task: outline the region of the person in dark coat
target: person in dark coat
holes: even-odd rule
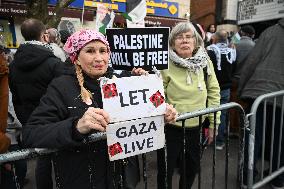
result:
[[[269,93],[284,90],[284,55],[283,51],[284,45],[284,17],[277,22],[279,23],[266,29],[260,36],[255,46],[244,60],[244,65],[239,82],[238,93],[241,99],[246,102],[247,106],[246,111],[249,112],[254,101],[260,96]],[[283,109],[283,101],[281,96],[281,99],[275,98],[276,102],[274,107],[274,98],[267,100],[267,103],[260,104],[256,114],[254,152],[254,165],[261,156],[261,149],[265,138],[265,147],[270,147],[271,138],[274,138],[274,144],[272,149],[266,149],[264,154],[273,154],[272,160],[269,156],[268,160],[272,162],[272,171],[280,170],[277,165],[279,160],[279,164],[280,168],[284,166],[284,157],[283,150],[279,152],[279,145],[283,149],[284,142],[283,137],[281,143],[277,143],[281,139],[281,135],[284,136],[284,129],[281,130],[281,119],[284,120]],[[284,188],[284,172],[271,181],[272,188],[276,189]],[[248,154],[245,152],[245,172],[247,167],[247,160]],[[263,139],[263,126],[266,122],[266,131]],[[257,170],[254,170],[254,176],[256,176]],[[244,181],[246,181],[246,174],[244,174]],[[265,120],[263,112],[266,112]],[[248,150],[248,146],[246,146],[245,150]],[[278,152],[280,155],[280,160],[278,157]],[[273,119],[276,122],[273,124]]]
[[[33,19],[27,19],[21,26],[21,30],[22,34],[26,41],[22,44],[20,46],[14,56],[14,60],[10,63],[9,67],[10,71],[9,78],[9,86],[13,96],[13,102],[16,114],[21,123],[25,125],[30,115],[34,109],[38,106],[40,99],[45,93],[48,85],[52,79],[62,74],[62,70],[61,66],[62,62],[52,53],[52,50],[49,45],[45,43],[46,39],[45,27],[41,21]]]
[[[212,36],[212,40],[213,44],[207,47],[209,57],[213,63],[217,79],[221,89],[220,94],[221,98],[220,100],[220,104],[224,104],[230,102],[230,90],[232,83],[233,73],[235,68],[236,62],[235,64],[236,58],[236,50],[228,46],[228,33],[224,30],[219,30]],[[227,114],[227,110],[223,110],[221,113],[221,122],[218,129],[218,134],[216,138],[216,150],[222,150],[225,145],[225,134],[227,130],[227,121],[228,117]]]
[[[245,107],[245,104],[238,98],[237,93],[238,84],[242,70],[245,61],[244,61],[247,56],[253,48],[255,46],[255,42],[253,40],[255,33],[255,29],[250,25],[244,25],[246,26],[241,26],[240,33],[241,38],[240,39],[235,45],[236,49],[236,56],[237,54],[236,61],[236,67],[234,73],[233,79],[232,80],[231,95],[230,100],[239,104]],[[240,130],[239,121],[240,123],[239,112],[236,110],[232,109],[231,111],[230,109],[230,126],[231,132],[237,132]]]
[[[21,32],[26,41],[19,47],[14,57],[14,60],[9,66],[10,71],[9,76],[9,86],[12,93],[13,104],[17,117],[23,126],[24,127],[30,115],[38,105],[41,97],[45,94],[48,85],[52,79],[62,74],[63,70],[63,63],[55,56],[47,42],[49,41],[45,26],[41,21],[34,19],[27,19],[21,26]],[[52,181],[51,172],[52,168],[51,161],[49,157],[39,158],[37,162],[36,171],[36,177],[37,189],[51,189],[53,185]]]
[[[237,64],[236,69],[234,75],[234,79],[235,79],[237,83],[239,79],[242,72],[243,62],[245,61],[243,61],[249,53],[253,48],[255,46],[255,42],[253,40],[255,33],[255,32],[254,28],[250,25],[244,25],[246,26],[242,26],[240,31],[241,37],[240,41],[239,42],[235,44],[236,48],[236,52],[237,56],[236,63]]]
[[[55,79],[48,87],[46,95],[42,98],[40,103],[31,116],[23,132],[23,139],[27,147],[46,148],[55,148],[60,150],[54,159],[56,179],[58,187],[68,189],[89,188],[110,189],[115,188],[115,184],[113,177],[112,167],[108,158],[107,145],[105,140],[100,141],[93,143],[88,143],[87,136],[92,133],[105,131],[109,121],[109,116],[103,109],[102,98],[98,78],[102,77],[113,78],[113,72],[108,66],[110,55],[110,50],[109,45],[105,37],[100,33],[93,30],[81,30],[70,36],[65,44],[64,49],[69,55],[71,61],[75,64],[76,70],[76,75],[65,75]],[[165,116],[167,122],[175,120],[176,110],[171,106],[167,106],[167,110]],[[137,69],[138,75],[141,70]]]

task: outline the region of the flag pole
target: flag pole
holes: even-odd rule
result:
[[[83,2],[83,6],[81,18],[81,30],[83,27],[84,16],[85,8],[85,0]]]

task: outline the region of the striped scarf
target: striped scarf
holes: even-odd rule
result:
[[[26,41],[21,44],[25,44],[38,45],[44,47],[50,50],[51,51],[53,51],[53,48],[47,43],[40,42],[40,41],[33,40],[31,41]]]
[[[207,50],[210,50],[214,52],[216,56],[217,64],[217,70],[221,70],[221,55],[226,55],[227,62],[228,61],[231,65],[236,59],[236,50],[232,48],[229,48],[227,44],[225,43],[216,43],[218,44],[213,44],[207,47]]]
[[[187,69],[187,79],[186,83],[189,85],[190,85],[194,82],[192,80],[191,73],[192,73],[196,74],[198,77],[198,87],[200,90],[204,90],[203,89],[201,85],[201,81],[205,79],[203,77],[201,80],[200,75],[201,75],[200,72],[203,72],[203,68],[207,68],[207,74],[210,75],[211,75],[211,73],[208,63],[210,59],[207,54],[205,49],[202,47],[198,47],[195,53],[193,53],[193,56],[189,58],[186,59],[182,58],[175,53],[171,48],[169,51],[169,57],[173,62],[176,65],[183,68]]]

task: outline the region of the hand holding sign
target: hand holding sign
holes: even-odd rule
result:
[[[136,76],[142,75],[146,75],[149,73],[142,68],[133,68],[131,72],[132,75],[138,75]]]
[[[172,123],[176,121],[177,115],[178,115],[176,110],[172,105],[166,104],[166,110],[164,118],[165,118],[165,122],[168,123]]]
[[[97,108],[90,107],[84,114],[80,120],[79,118],[79,120],[76,127],[78,131],[82,134],[86,134],[90,132],[93,129],[100,131],[105,131],[108,124],[110,120],[109,121],[109,117],[108,113],[101,109]]]

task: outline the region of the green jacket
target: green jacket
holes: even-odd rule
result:
[[[218,82],[215,74],[213,65],[210,60],[208,63],[211,73],[208,77],[207,82],[207,88],[204,79],[204,73],[205,72],[201,71],[199,76],[191,71],[192,84],[187,84],[187,69],[177,66],[170,61],[169,68],[170,69],[161,71],[165,91],[166,99],[167,103],[171,104],[175,107],[179,114],[199,110],[206,108],[206,100],[208,97],[208,107],[214,107],[220,105],[220,90]],[[194,127],[199,125],[199,117],[186,120],[185,125],[187,127]],[[210,124],[210,128],[214,128],[214,113],[209,115]],[[216,125],[218,126],[220,123],[220,112],[217,113]],[[198,78],[199,80],[203,90],[198,89]],[[175,122],[174,125],[181,126],[182,122]],[[204,122],[205,117],[203,117]]]

